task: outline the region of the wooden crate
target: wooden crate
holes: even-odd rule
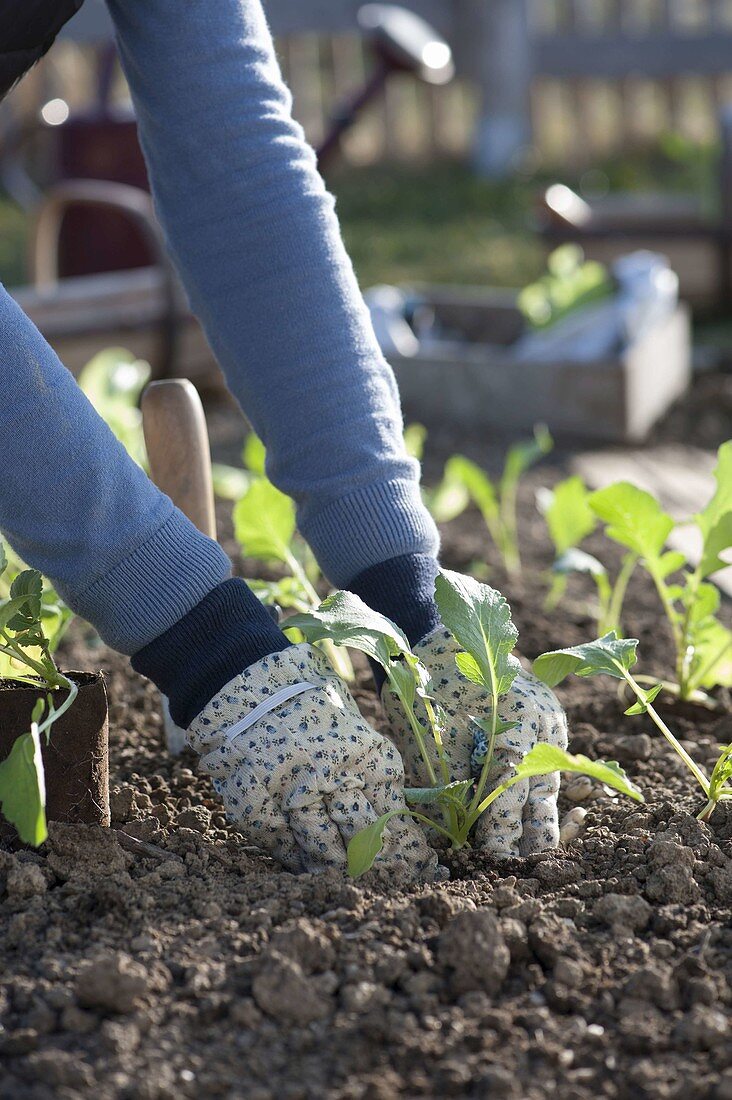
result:
[[[469,339],[436,345],[410,358],[391,356],[407,420],[416,419],[432,429],[450,426],[472,432],[529,431],[536,422],[545,422],[553,433],[614,442],[642,441],[671,405],[687,391],[691,376],[690,314],[685,304],[649,330],[639,341],[617,355],[586,362],[523,362],[511,348],[523,324],[511,292],[461,291],[433,288],[424,293],[444,326],[465,332]]]

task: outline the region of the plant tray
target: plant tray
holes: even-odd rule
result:
[[[421,290],[443,328],[457,334],[453,341],[441,341],[411,357],[389,356],[398,381],[406,418],[422,422],[430,430],[448,425],[467,431],[530,431],[535,423],[544,422],[555,434],[613,442],[641,442],[674,402],[688,390],[691,377],[691,342],[689,309],[683,304],[645,333],[642,339],[616,354],[594,360],[537,362],[522,360],[512,348],[524,327],[514,292],[433,287]]]

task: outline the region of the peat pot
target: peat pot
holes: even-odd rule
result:
[[[79,686],[78,696],[72,705],[51,728],[48,742],[45,733],[41,735],[42,754],[46,786],[46,815],[49,820],[60,822],[110,825],[109,784],[108,709],[104,679],[101,673],[74,672],[65,674]],[[11,680],[0,680],[0,761],[7,757],[17,737],[30,731],[32,713],[37,700],[47,694],[47,689]],[[3,821],[0,825],[0,835],[6,838],[15,831]],[[63,700],[66,693],[60,691],[53,694],[57,707]]]

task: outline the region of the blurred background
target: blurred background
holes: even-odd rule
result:
[[[344,234],[385,351],[398,371],[408,415],[439,431],[445,419],[475,436],[496,425],[520,432],[542,419],[557,433],[617,443],[671,437],[710,446],[725,437],[732,405],[726,376],[732,345],[732,0],[406,0],[402,5],[363,5],[354,0],[264,0],[283,70],[294,96],[294,112],[320,154],[322,171],[337,197]],[[0,276],[74,371],[101,348],[119,342],[152,363],[154,374],[188,375],[204,390],[217,375],[163,256],[145,192],[146,180],[125,83],[117,64],[102,0],[88,0],[57,46],[4,105],[0,117]],[[536,395],[519,416],[507,412],[517,385]],[[445,405],[440,392],[445,386],[456,395]]]

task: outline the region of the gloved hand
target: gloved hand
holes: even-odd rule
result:
[[[447,718],[447,727],[443,739],[445,756],[452,781],[469,779],[480,771],[471,762],[477,741],[484,735],[470,717],[489,718],[491,711],[490,699],[484,689],[465,678],[456,667],[455,656],[461,649],[446,629],[440,625],[413,649],[432,676],[434,701],[441,706]],[[526,855],[557,846],[559,839],[557,800],[560,777],[558,772],[548,776],[519,781],[488,807],[475,826],[473,843],[500,856]],[[554,694],[531,673],[522,670],[515,678],[511,690],[499,703],[499,717],[506,721],[519,721],[519,725],[498,736],[485,790],[486,795],[508,776],[511,770],[536,743],[541,741],[567,748],[566,716]],[[403,757],[408,786],[429,786],[429,777],[415,740],[398,699],[390,690],[387,682],[382,690],[382,699],[391,727],[392,735]],[[435,772],[439,775],[437,752],[430,737],[428,743]]]
[[[188,743],[201,757],[228,814],[248,839],[274,856],[290,871],[317,871],[346,864],[346,846],[352,835],[386,812],[404,806],[402,761],[394,745],[368,726],[346,686],[336,677],[323,653],[304,643],[266,657],[231,680],[194,720],[187,732]],[[427,843],[422,831],[410,817],[393,817],[386,828],[384,845],[376,866],[402,867],[411,878],[432,876],[438,859]]]

